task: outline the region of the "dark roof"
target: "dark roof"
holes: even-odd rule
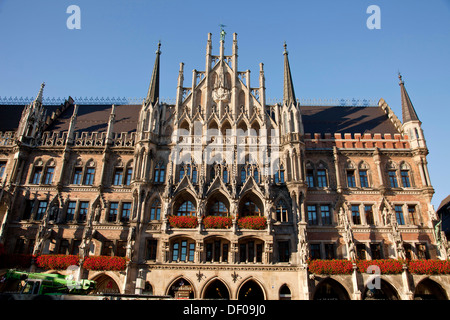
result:
[[[438,213],[441,209],[445,208],[443,209],[445,209],[446,207],[450,202],[450,195],[448,196],[443,200],[441,202],[437,210]]]
[[[316,133],[372,133],[370,134],[379,133],[383,134],[386,133],[395,134],[399,132],[383,110],[379,107],[359,107],[337,106],[300,106],[304,128],[304,132],[313,134]]]
[[[0,131],[17,131],[19,124],[25,105],[0,105]],[[50,105],[48,106],[43,106],[46,111],[48,117],[57,109],[61,107],[57,105]]]
[[[112,105],[79,105],[76,122],[75,131],[96,132],[107,132],[108,122],[111,113]],[[115,115],[114,132],[135,132],[137,128],[139,113],[142,106],[140,105],[116,105]],[[74,106],[69,106],[47,129],[47,131],[68,131],[70,123],[70,120],[73,114]]]

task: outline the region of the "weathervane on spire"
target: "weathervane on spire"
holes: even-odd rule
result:
[[[225,38],[226,32],[224,31],[224,27],[226,27],[226,25],[220,24],[219,25],[220,29],[221,27],[220,35],[220,39],[221,41],[225,41]]]

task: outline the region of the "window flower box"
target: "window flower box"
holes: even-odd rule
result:
[[[308,267],[310,272],[316,274],[332,275],[345,274],[351,274],[353,271],[353,265],[352,261],[348,260],[339,259],[327,260],[316,259],[308,261]]]
[[[435,274],[435,275],[442,274],[450,274],[450,260],[412,260],[408,262],[408,269],[410,273],[417,274],[426,274],[430,275]]]
[[[198,225],[198,221],[196,216],[169,216],[169,223],[172,228],[196,228]]]
[[[38,268],[50,270],[63,270],[67,269],[70,265],[78,265],[79,261],[79,257],[76,255],[39,255],[36,260],[36,264]]]
[[[357,260],[356,262],[359,272],[364,273],[366,273],[369,266],[374,265],[378,266],[380,269],[381,274],[399,274],[403,271],[403,267],[404,261],[400,260],[392,259],[380,259],[378,260]]]
[[[203,219],[203,224],[206,229],[227,229],[231,227],[232,225],[232,218],[230,217],[212,216],[208,216]]]
[[[239,218],[237,222],[240,229],[245,229],[262,230],[266,229],[267,225],[267,222],[265,218],[261,216],[249,216],[245,217]]]
[[[127,257],[107,256],[90,256],[85,258],[83,265],[83,268],[94,271],[125,271],[127,264]]]

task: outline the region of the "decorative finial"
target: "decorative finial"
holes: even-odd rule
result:
[[[402,79],[402,77],[400,71],[398,71],[398,77],[400,81],[399,83],[402,84],[404,83]]]
[[[288,54],[286,41],[284,41],[284,50],[283,54]]]
[[[161,40],[159,40],[158,43],[158,48],[156,52],[154,53],[158,54],[161,54],[160,48],[161,46]]]
[[[221,27],[220,35],[220,39],[221,41],[225,41],[225,38],[226,32],[224,31],[224,27],[226,27],[226,25],[220,24],[219,25],[220,29]]]

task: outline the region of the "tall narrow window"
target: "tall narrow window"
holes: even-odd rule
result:
[[[419,224],[416,218],[416,206],[414,205],[409,205],[408,208],[408,216],[410,224],[415,225]]]
[[[315,187],[314,178],[313,170],[307,170],[307,177],[306,175],[307,183],[308,187]]]
[[[317,171],[318,187],[320,188],[324,188],[328,186],[327,183],[326,170],[322,169],[320,169],[318,170]]]
[[[289,262],[290,258],[290,252],[289,241],[278,241],[278,245],[279,261],[282,262]]]
[[[109,222],[113,222],[117,220],[118,208],[119,203],[117,202],[111,202],[110,205],[108,219]]]
[[[116,168],[114,172],[113,183],[114,186],[117,186],[122,184],[123,178],[123,168]]]
[[[349,188],[353,188],[356,187],[355,172],[354,170],[347,170],[347,184]]]
[[[353,223],[354,224],[356,225],[361,224],[361,220],[360,216],[359,205],[352,205],[351,207]]]
[[[317,213],[316,206],[314,205],[309,205],[307,206],[308,220],[308,224],[311,225],[316,225],[318,224]]]
[[[73,221],[75,215],[76,205],[76,201],[70,201],[68,204],[66,214],[66,221]]]
[[[370,225],[374,225],[374,219],[372,205],[365,205],[364,207],[366,223]]]
[[[160,220],[161,206],[161,204],[159,200],[157,198],[153,203],[151,207],[150,214],[150,220]]]
[[[41,220],[43,217],[46,211],[48,203],[47,201],[39,201],[38,208],[36,213],[35,220]]]
[[[325,245],[324,243],[325,255],[325,259],[332,260],[330,259],[335,259],[335,253],[334,244],[330,243],[326,243]]]
[[[35,166],[32,180],[32,184],[39,184],[41,179],[42,173],[42,167],[36,167]]]
[[[131,203],[127,202],[123,203],[122,204],[122,209],[121,216],[120,220],[123,222],[128,222],[130,220],[131,208]]]
[[[361,188],[368,188],[369,186],[368,179],[367,170],[359,170],[360,182]]]
[[[253,171],[253,176],[256,183],[259,183],[259,173],[257,168],[255,167]]]
[[[370,246],[371,256],[372,260],[381,259],[382,259],[381,247],[380,243],[371,243]]]
[[[6,167],[6,162],[2,161],[0,163],[0,178],[4,178],[3,177]]]
[[[402,183],[404,188],[410,188],[411,186],[410,182],[409,171],[407,170],[401,170],[401,175]]]
[[[330,210],[330,206],[326,205],[322,205],[321,207],[320,205],[321,214],[322,224],[325,225],[330,225],[332,224]]]
[[[321,258],[320,245],[321,244],[310,244],[310,257],[313,261],[315,259],[319,259]]]
[[[153,239],[149,239],[148,238],[147,243],[146,260],[156,260],[157,248],[157,240]]]
[[[241,171],[241,183],[244,183],[246,179],[246,172],[245,168],[242,168]]]
[[[183,178],[185,174],[185,171],[183,163],[180,167],[179,174],[179,180],[181,181]]]
[[[395,211],[397,222],[399,225],[403,225],[405,224],[404,222],[403,209],[401,205],[395,205]]]
[[[78,222],[81,222],[86,221],[87,214],[88,212],[89,202],[81,201],[83,202],[80,202],[79,212],[78,217]]]
[[[81,184],[82,176],[82,168],[78,167],[74,169],[74,173],[73,177],[72,184],[79,185]]]
[[[23,215],[23,219],[25,220],[30,219],[32,214],[34,210],[35,202],[35,200],[31,200],[27,199],[25,205],[25,210]]]
[[[132,170],[134,169],[130,168],[127,168],[126,171],[125,180],[124,185],[128,186],[131,184],[132,174]]]
[[[388,174],[389,178],[390,186],[392,188],[398,188],[398,183],[397,179],[396,172],[395,170],[389,170]]]
[[[54,170],[56,169],[53,167],[48,167],[46,170],[44,181],[44,184],[51,184],[53,180]]]
[[[228,171],[227,167],[223,167],[223,181],[224,183],[228,183],[229,182],[228,179]]]
[[[94,180],[95,168],[90,167],[92,168],[87,168],[85,176],[84,183],[86,185],[93,185]]]
[[[193,166],[192,171],[192,183],[196,184],[198,181],[198,174],[197,167]]]

